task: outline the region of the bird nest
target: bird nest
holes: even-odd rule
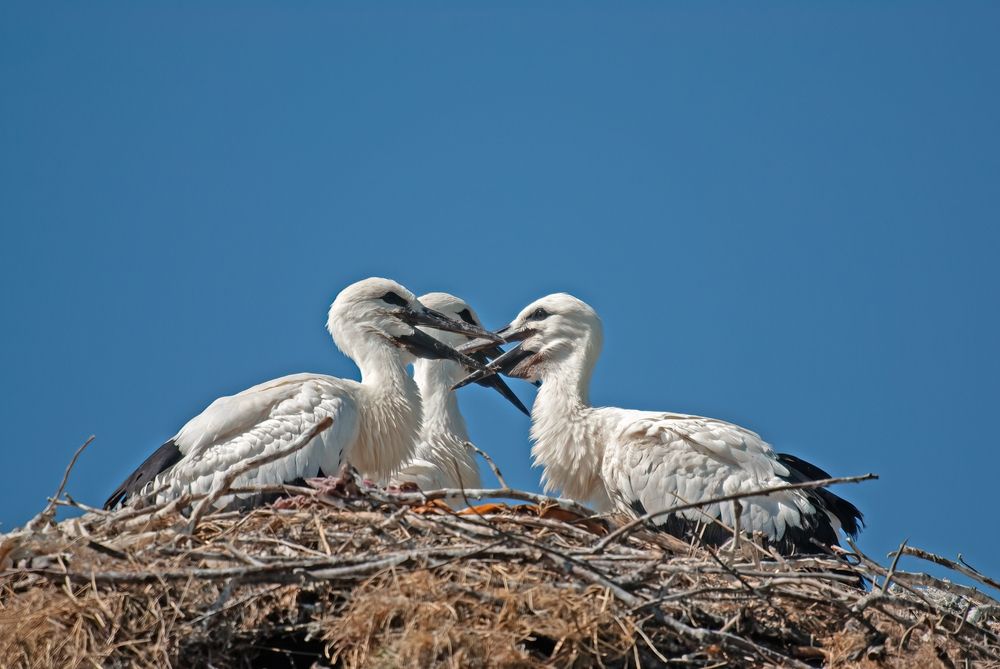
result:
[[[593,519],[574,503],[510,489],[393,494],[347,488],[295,489],[297,502],[242,512],[180,513],[178,503],[101,513],[59,494],[28,527],[0,538],[0,665],[7,667],[252,667],[312,667],[749,666],[916,667],[1000,666],[1000,604],[977,589],[897,567],[903,554],[939,563],[990,589],[1000,585],[967,566],[903,545],[887,567],[853,549],[839,555],[781,558],[746,540],[730,550],[713,551],[610,519]],[[508,500],[455,512],[440,500],[454,498]],[[51,519],[58,503],[84,510],[83,516],[56,523]]]

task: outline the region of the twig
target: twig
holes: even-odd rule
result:
[[[594,511],[570,499],[550,496],[509,488],[480,488],[476,489],[444,488],[436,490],[407,493],[394,493],[388,494],[375,490],[369,492],[369,496],[378,502],[396,505],[402,504],[411,505],[420,505],[432,500],[455,499],[468,499],[480,501],[484,499],[509,499],[537,504],[550,503],[584,517],[589,517],[597,515]]]
[[[111,515],[113,512],[99,508],[90,506],[75,499],[68,493],[64,493],[62,499],[55,499],[55,505],[60,506],[74,508],[85,513],[92,513],[99,516],[106,515]]]
[[[479,448],[469,441],[464,442],[466,447],[471,449],[486,461],[500,485],[504,489],[509,489],[509,487],[500,471],[499,467],[495,463],[491,457],[483,450]]]
[[[901,571],[897,570],[894,575],[894,581],[899,585],[906,584],[907,590],[912,592],[912,585],[930,586],[940,591],[948,593],[956,597],[961,597],[972,601],[981,606],[994,606],[993,601],[988,595],[976,588],[940,579],[928,574]]]
[[[894,556],[889,569],[885,577],[880,591],[884,594],[888,592],[888,589],[896,570],[898,563],[903,551],[906,546],[907,540],[903,540],[901,543]]]
[[[163,583],[188,579],[221,580],[235,578],[246,584],[263,582],[274,583],[294,583],[308,577],[323,580],[333,580],[365,576],[386,566],[397,565],[420,558],[433,558],[448,559],[467,552],[470,546],[450,547],[436,546],[422,549],[411,549],[386,555],[365,554],[346,558],[330,557],[310,559],[291,559],[258,565],[232,567],[179,569],[159,571],[127,571],[83,572],[71,571],[63,565],[61,569],[46,568],[28,569],[6,572],[0,570],[0,577],[25,573],[43,576],[56,581],[66,580],[79,583],[117,584],[130,583]],[[487,551],[486,556],[497,558],[527,557],[525,550],[497,547]],[[483,552],[484,546],[474,546],[474,552]]]
[[[943,566],[947,567],[994,589],[1000,590],[1000,582],[997,581],[962,563],[956,562],[929,552],[909,546],[904,546],[902,553],[909,555]]]
[[[284,584],[276,584],[257,592],[253,592],[246,596],[236,601],[225,604],[212,607],[205,613],[197,617],[190,621],[189,625],[195,625],[211,617],[247,603],[253,600],[269,594],[280,588]]]
[[[33,531],[40,529],[42,525],[50,522],[54,516],[57,501],[62,494],[68,481],[69,476],[79,457],[83,452],[96,437],[92,434],[75,452],[65,470],[61,481],[54,495],[48,501],[45,508],[28,523],[25,525],[26,529]]]

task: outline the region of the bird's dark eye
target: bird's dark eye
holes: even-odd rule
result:
[[[538,321],[543,320],[550,315],[544,308],[539,307],[532,312],[527,318],[528,321]]]
[[[390,291],[381,297],[382,301],[399,306],[404,307],[408,306],[408,301],[399,295],[394,292]]]
[[[477,326],[480,325],[476,322],[468,308],[465,308],[457,313],[462,320],[471,325]]]

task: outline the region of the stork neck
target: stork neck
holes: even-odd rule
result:
[[[407,373],[399,350],[389,346],[371,348],[356,360],[361,370],[364,401],[359,404],[359,421],[358,440],[349,459],[352,464],[365,473],[378,478],[390,476],[412,455],[421,420],[421,401],[417,386]]]
[[[589,406],[588,389],[592,365],[563,363],[555,372],[544,375],[542,386],[533,404],[531,436],[535,443],[531,451],[536,464],[543,467],[543,480],[546,490],[556,489],[570,497],[595,503],[605,498],[600,472],[604,454],[605,428],[596,410]]]
[[[435,433],[446,433],[463,440],[468,440],[467,426],[460,412],[456,395],[450,388],[464,376],[460,367],[456,362],[442,361],[418,360],[414,366],[414,380],[418,387],[421,397],[423,417],[421,431],[421,440],[426,440],[429,435]]]
[[[450,387],[464,376],[463,370],[455,362],[419,360],[414,364],[414,379],[420,390],[423,409],[423,419],[413,461],[400,472],[398,480],[415,482],[424,490],[446,487],[476,488],[482,484],[474,454],[465,446],[469,439],[465,422],[460,412],[455,394]]]
[[[399,390],[403,390],[408,381],[412,381],[407,373],[402,353],[399,349],[386,342],[378,341],[352,357],[360,370],[363,384],[372,388],[381,388]]]
[[[531,437],[536,442],[535,451],[543,456],[545,460],[561,460],[564,452],[571,451],[590,460],[599,458],[601,454],[580,439],[588,432],[592,410],[587,400],[586,392],[581,390],[575,380],[559,376],[552,378],[545,378],[532,406],[532,420]]]
[[[541,406],[546,409],[545,413],[550,413],[567,417],[573,414],[578,414],[589,408],[589,387],[597,353],[591,353],[589,345],[578,349],[566,359],[556,363],[545,371],[542,379],[543,383],[533,407]]]

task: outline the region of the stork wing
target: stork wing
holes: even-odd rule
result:
[[[172,438],[162,445],[147,458],[134,472],[127,477],[109,497],[104,504],[104,509],[112,509],[121,502],[142,490],[148,484],[154,480],[157,475],[173,466],[182,458],[182,454]]]
[[[184,426],[176,435],[149,458],[119,487],[107,502],[109,508],[120,500],[143,491],[156,491],[159,499],[177,497],[184,493],[207,493],[233,468],[252,458],[287,448],[299,437],[307,433],[327,417],[334,418],[333,426],[294,453],[241,475],[233,484],[235,488],[251,485],[277,485],[324,472],[337,472],[344,448],[354,436],[357,426],[357,415],[350,386],[353,382],[321,375],[300,374],[284,377],[258,385],[232,396],[220,398]]]
[[[770,446],[752,431],[719,420],[676,414],[646,414],[624,426],[607,450],[604,466],[605,477],[620,509],[633,516],[728,495],[782,485],[803,474],[785,465]],[[818,552],[813,539],[827,545],[835,545],[841,524],[817,495],[797,490],[740,499],[739,526],[743,532],[761,532],[766,542],[785,552]],[[700,508],[659,517],[653,522],[673,535],[685,537],[698,536],[707,544],[719,545],[731,538],[736,522],[734,502],[708,504]]]

